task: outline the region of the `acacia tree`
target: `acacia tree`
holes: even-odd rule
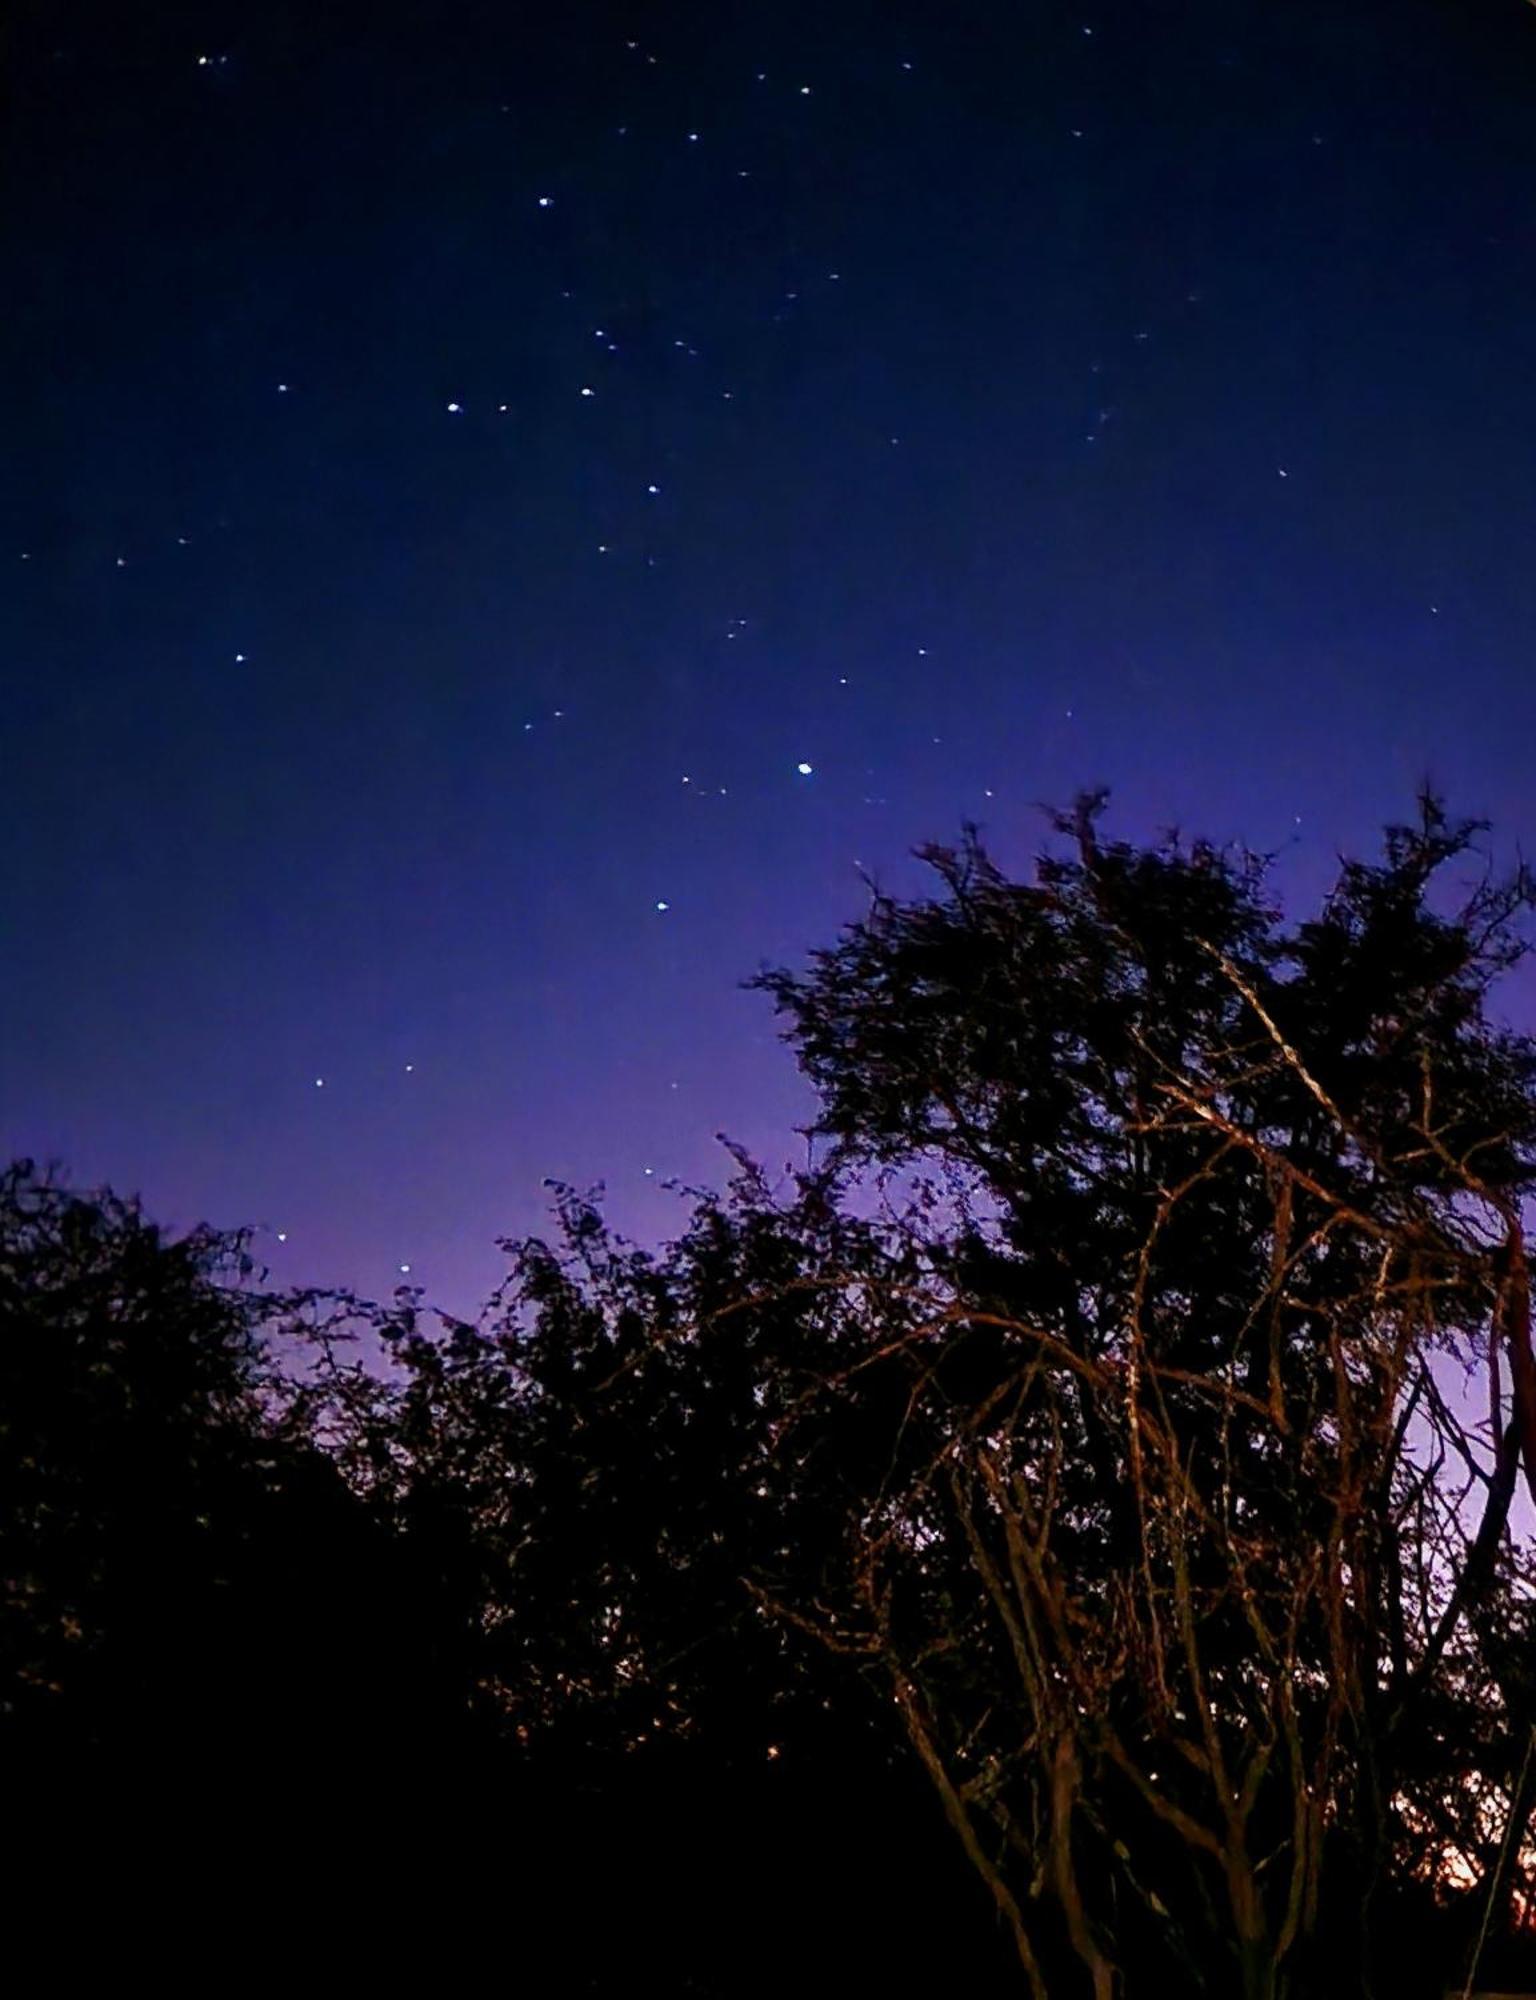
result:
[[[976,843],[929,854],[945,893],[916,905],[884,899],[807,973],[765,976],[823,1105],[818,1125],[840,1171],[933,1174],[944,1198],[902,1218],[921,1281],[865,1288],[865,1351],[824,1376],[828,1398],[877,1397],[899,1410],[885,1475],[850,1518],[840,1594],[775,1599],[782,1614],[878,1666],[955,1829],[1007,1922],[1031,1987],[1046,1992],[1039,1937],[1064,1936],[1098,1997],[1153,1987],[1173,1967],[1199,1990],[1263,2000],[1290,1991],[1368,1990],[1388,1932],[1403,1923],[1448,1820],[1482,1817],[1460,1858],[1479,1881],[1512,1852],[1485,1809],[1535,1716],[1528,1686],[1486,1643],[1517,1582],[1506,1530],[1521,1454],[1536,1483],[1536,1412],[1521,1205],[1536,1168],[1536,1047],[1487,1018],[1488,987],[1521,958],[1530,880],[1479,881],[1452,915],[1436,913],[1433,887],[1476,837],[1426,798],[1418,825],[1390,830],[1382,864],[1349,864],[1317,920],[1283,929],[1255,860],[1171,841],[1148,851],[1100,841],[1096,798],[1057,825],[1072,843],[1025,886],[1006,880]],[[1454,1363],[1487,1373],[1483,1435],[1444,1386]]]

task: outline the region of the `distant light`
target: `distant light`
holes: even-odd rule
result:
[[[276,1240],[280,1243],[285,1243],[287,1240],[287,1231],[276,1231]]]
[[[289,385],[285,382],[280,382],[277,386],[277,393],[288,393]]]
[[[808,84],[800,87],[799,95],[808,96],[812,94],[812,88]]]
[[[796,766],[797,773],[805,777],[811,775],[813,771],[813,766],[810,762],[801,761]]]
[[[655,904],[656,911],[663,913],[669,911],[670,905],[666,900],[657,900]]]
[[[548,195],[541,195],[538,199],[537,205],[542,209],[550,209],[553,205],[553,197]]]
[[[243,653],[237,652],[234,657],[235,663],[239,664],[245,662],[247,656]]]
[[[404,1064],[405,1074],[411,1074],[414,1070],[414,1064],[410,1063]]]
[[[687,136],[690,143],[695,143],[699,140],[699,136],[698,132],[690,132]]]
[[[583,386],[580,391],[581,396],[585,398],[590,398],[595,396],[596,390],[589,386]]]
[[[446,406],[448,413],[457,414],[462,412],[462,405],[457,401],[449,401]]]
[[[1287,479],[1289,475],[1287,470],[1280,466],[1277,470],[1278,476],[1282,479]]]
[[[405,1274],[409,1274],[411,1270],[411,1266],[409,1262],[403,1262],[398,1266],[400,1273]]]
[[[659,495],[660,489],[658,484],[652,483],[647,486],[647,493],[654,496]]]
[[[316,1077],[314,1081],[316,1088],[324,1088],[325,1079],[322,1077]]]

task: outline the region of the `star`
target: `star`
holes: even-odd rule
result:
[[[661,489],[658,484],[652,483],[647,486],[647,493],[653,496],[658,495]]]
[[[580,391],[581,398],[590,398],[594,397],[596,393],[595,389],[589,386],[583,386]]]
[[[411,1270],[411,1266],[409,1262],[402,1262],[398,1268],[401,1274],[409,1274]]]
[[[541,209],[550,209],[553,205],[553,197],[548,195],[542,195],[538,197],[537,204]]]
[[[796,764],[797,773],[802,776],[808,776],[812,774],[814,768],[812,764],[806,761],[802,761]]]
[[[280,1243],[286,1243],[287,1239],[287,1232],[282,1230],[276,1231],[276,1240]]]
[[[448,413],[457,414],[462,412],[462,405],[457,401],[449,401],[446,405],[446,409]]]
[[[314,1080],[315,1088],[324,1088],[325,1078],[317,1076]]]
[[[655,904],[656,911],[660,913],[666,913],[670,908],[670,904],[665,900],[658,899]]]

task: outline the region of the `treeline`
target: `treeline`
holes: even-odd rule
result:
[[[820,1102],[815,1168],[774,1181],[746,1160],[660,1252],[618,1241],[591,1200],[562,1192],[550,1240],[509,1244],[509,1280],[475,1326],[443,1319],[420,1301],[272,1293],[241,1236],[163,1237],[131,1203],[73,1193],[22,1165],[0,1184],[0,1509],[5,1775],[33,1881],[152,1914],[159,1951],[192,1937],[220,1963],[276,1928],[317,1924],[350,1964],[430,1971],[485,1952],[524,1990],[729,1994],[845,1984],[899,1994],[982,1983],[1038,1996],[1404,1996],[1535,1979],[1530,1918],[1536,1726],[1533,1559],[1511,1522],[1536,1482],[1536,1389],[1522,1212],[1536,1176],[1536,1041],[1502,1024],[1493,990],[1525,958],[1533,882],[1478,861],[1479,831],[1428,799],[1373,862],[1348,861],[1316,916],[1287,923],[1254,857],[1172,838],[1145,848],[1105,838],[1098,798],[1064,816],[1029,882],[1005,878],[975,840],[933,851],[929,899],[886,898],[803,969],[761,978]]]

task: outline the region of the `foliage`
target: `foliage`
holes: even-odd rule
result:
[[[1480,834],[1428,799],[1375,863],[1349,862],[1317,917],[1287,926],[1258,859],[1171,837],[1145,849],[1105,839],[1097,797],[1062,816],[1032,881],[1010,881],[975,839],[928,853],[938,892],[872,909],[802,971],[761,976],[820,1100],[817,1165],[777,1186],[743,1156],[723,1193],[695,1193],[683,1236],[653,1252],[617,1240],[594,1200],[560,1189],[551,1239],[508,1244],[510,1277],[476,1325],[436,1317],[411,1290],[388,1304],[260,1292],[238,1238],[165,1243],[129,1206],[73,1197],[20,1170],[0,1189],[0,1339],[11,1736],[78,1745],[234,1729],[275,1684],[349,1688],[299,1735],[322,1760],[348,1736],[398,1779],[429,1763],[439,1824],[471,1825],[483,1884],[516,1882],[525,1942],[575,1898],[589,1916],[560,1945],[577,1990],[610,1990],[644,1966],[684,1992],[775,1990],[807,1964],[894,1990],[1010,1977],[1038,1995],[1436,1993],[1471,1964],[1515,1980],[1536,1781],[1531,1553],[1510,1527],[1521,1470],[1536,1479],[1536,1400],[1522,1214],[1536,1168],[1536,1045],[1494,1017],[1496,983],[1522,962],[1532,883],[1486,870],[1454,896]],[[296,1700],[262,1741],[296,1730]]]

